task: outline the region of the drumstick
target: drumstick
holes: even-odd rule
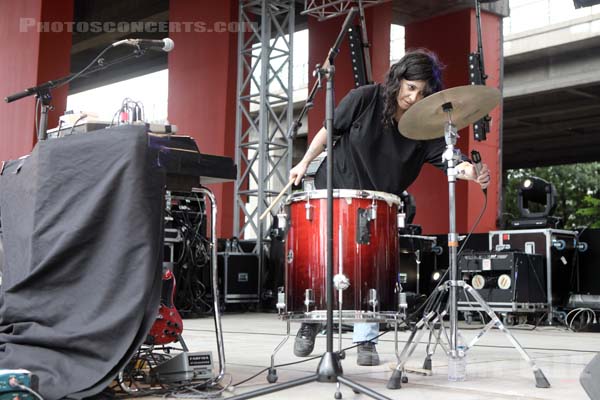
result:
[[[263,212],[259,218],[259,221],[265,218],[271,210],[278,202],[284,194],[292,185],[295,179],[291,179],[287,184],[281,191],[268,208]]]

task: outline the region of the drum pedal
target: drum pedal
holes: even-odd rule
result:
[[[423,376],[432,376],[433,374],[432,370],[429,370],[421,368],[408,367],[404,366],[404,371],[408,373],[411,373]],[[387,364],[391,370],[395,370],[397,366],[397,363],[391,362]]]

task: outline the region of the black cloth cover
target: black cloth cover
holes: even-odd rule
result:
[[[24,368],[39,376],[39,390],[46,399],[89,397],[103,390],[124,366],[144,340],[156,317],[160,299],[163,241],[164,171],[157,165],[158,149],[150,148],[145,127],[125,126],[116,128],[39,142],[28,158],[7,163],[0,179],[0,212],[4,251],[4,271],[0,297],[0,368]]]

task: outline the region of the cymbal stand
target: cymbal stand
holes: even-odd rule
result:
[[[446,149],[442,156],[443,161],[447,163],[447,168],[449,203],[449,229],[448,238],[450,279],[440,286],[438,291],[448,291],[449,313],[449,335],[446,334],[449,346],[446,352],[449,358],[454,359],[464,357],[469,349],[489,330],[495,327],[505,334],[513,346],[533,370],[536,386],[540,388],[549,388],[550,384],[541,370],[476,290],[462,280],[458,280],[457,261],[458,235],[456,231],[456,210],[455,188],[457,172],[455,167],[460,160],[460,152],[455,147],[458,136],[457,129],[452,120],[453,105],[450,101],[442,105],[442,111],[448,116],[444,128],[444,135],[446,143]],[[457,350],[458,326],[457,291],[459,287],[475,299],[491,320],[466,346],[464,350]],[[397,389],[401,387],[401,383],[407,383],[407,378],[404,374],[404,366],[419,341],[425,327],[430,329],[439,322],[444,333],[443,323],[445,312],[440,313],[432,311],[425,315],[414,327],[402,353],[399,357],[398,363],[387,385],[388,389]],[[432,358],[428,351],[427,358]],[[435,301],[441,301],[441,296]]]

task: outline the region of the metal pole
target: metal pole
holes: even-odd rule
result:
[[[215,196],[211,191],[205,188],[193,188],[192,191],[196,193],[201,193],[210,198],[211,206],[211,246],[212,244],[211,254],[213,295],[214,319],[217,338],[217,344],[219,360],[219,373],[215,380],[217,383],[225,376],[225,355],[219,303],[218,274],[217,257],[217,235],[216,231],[217,215],[217,205]]]
[[[326,320],[327,326],[326,353],[333,353],[333,255],[333,158],[333,117],[334,109],[333,78],[335,69],[331,60],[326,72],[327,79],[326,90],[326,118],[327,140],[327,239],[326,278],[326,295],[327,307]]]
[[[449,282],[450,324],[450,335],[449,342],[451,357],[457,356],[457,321],[458,317],[457,310],[457,289],[456,285],[457,279],[457,259],[458,237],[456,230],[456,204],[455,193],[456,175],[455,162],[456,160],[455,147],[457,136],[456,128],[451,119],[452,104],[444,105],[443,111],[448,115],[448,122],[446,122],[444,132],[446,144],[446,150],[443,156],[443,160],[447,162],[448,189],[449,197],[449,231],[448,238],[449,258],[450,278]]]

